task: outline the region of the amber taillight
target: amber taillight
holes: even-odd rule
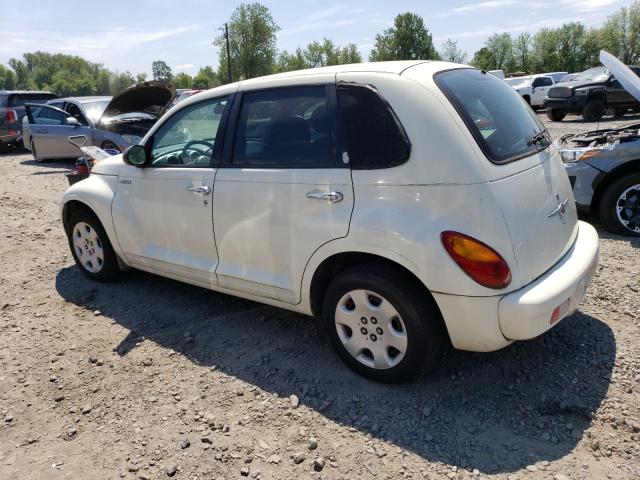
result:
[[[502,289],[509,285],[511,278],[511,273],[508,265],[504,259],[493,249],[482,242],[462,233],[451,231],[446,231],[441,233],[441,239],[444,247],[453,260],[459,265],[461,269],[475,281],[483,286],[494,289]]]

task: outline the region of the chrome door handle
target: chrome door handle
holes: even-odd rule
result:
[[[341,192],[331,191],[333,192],[310,192],[306,194],[307,198],[324,200],[328,200],[332,203],[337,203],[342,201],[344,197]]]
[[[195,186],[191,185],[193,186],[188,186],[187,189],[188,190],[192,192],[197,193],[204,195],[209,195],[211,192],[211,188],[208,186]]]

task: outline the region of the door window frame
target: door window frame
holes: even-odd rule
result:
[[[255,88],[235,93],[229,113],[226,132],[222,146],[222,154],[220,168],[251,169],[260,170],[322,169],[350,168],[350,164],[345,162],[341,159],[346,158],[343,154],[346,150],[343,139],[338,106],[336,83],[320,82],[321,83],[303,83],[294,85],[260,88]],[[318,166],[305,164],[301,165],[263,166],[241,162],[233,163],[233,152],[239,128],[239,124],[244,97],[247,94],[312,87],[325,86],[325,94],[330,131],[329,136],[330,145],[328,163]]]
[[[182,165],[178,164],[156,165],[151,164],[145,165],[145,168],[161,169],[166,168],[177,168],[181,169],[192,168],[196,169],[220,167],[224,142],[226,138],[226,132],[228,124],[229,115],[233,105],[235,94],[231,94],[210,98],[204,99],[184,107],[184,109],[189,109],[198,105],[220,101],[226,98],[227,104],[221,118],[215,138],[214,143],[214,148],[208,165]],[[153,134],[146,142],[144,146],[147,156],[150,160],[155,141],[155,137],[159,130],[175,116],[179,114],[183,109],[181,109],[166,118]]]
[[[58,124],[43,124],[35,123],[32,111],[32,109],[45,108],[51,109],[58,112],[63,114],[65,119],[71,116],[69,113],[64,110],[53,105],[45,104],[31,104],[27,103],[25,106],[25,112],[26,110],[29,125],[36,125],[59,126],[69,126],[64,123]]]

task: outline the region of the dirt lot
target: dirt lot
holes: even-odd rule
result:
[[[225,479],[246,478],[279,479],[433,478],[640,479],[640,240],[601,233],[601,265],[580,311],[540,338],[488,354],[445,351],[438,368],[403,386],[373,384],[348,371],[338,360],[314,320],[135,271],[113,285],[88,282],[73,265],[59,218],[58,201],[67,184],[63,175],[72,162],[38,164],[26,153],[0,155],[0,479],[32,478]],[[572,119],[552,126],[553,135],[594,127]]]

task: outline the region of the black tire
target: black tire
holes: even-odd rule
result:
[[[399,270],[376,264],[367,264],[350,269],[338,275],[330,285],[324,299],[322,314],[322,320],[327,333],[334,348],[342,360],[352,369],[366,378],[385,383],[396,383],[406,381],[414,377],[426,366],[434,363],[443,341],[444,331],[442,317],[433,299],[417,284],[415,280]],[[368,297],[370,302],[377,295],[390,303],[401,319],[402,326],[406,336],[406,349],[399,362],[389,368],[379,369],[366,365],[351,355],[344,345],[339,335],[335,317],[339,302],[348,294],[357,290],[366,290],[374,295]],[[365,342],[376,341],[372,325],[378,321],[372,316],[369,320],[370,333],[357,322],[358,331],[352,330],[351,334],[363,335],[357,339]],[[377,346],[384,349],[386,356],[391,354],[393,347],[385,346],[382,341],[384,332],[391,336],[390,329],[394,322],[381,322],[376,328],[381,343]],[[354,304],[355,319],[359,322],[367,323],[365,318],[359,319],[360,313],[356,312]],[[369,351],[373,362],[373,355],[367,347],[362,352]],[[378,327],[385,327],[384,331]]]
[[[558,122],[562,121],[565,117],[566,115],[567,114],[561,111],[548,108],[547,108],[546,112],[548,117],[551,121]]]
[[[93,280],[103,282],[111,281],[119,277],[122,272],[118,264],[117,256],[103,227],[95,214],[87,209],[77,209],[71,213],[66,230],[69,246],[76,264],[80,269],[84,275]],[[97,233],[98,241],[93,245],[89,245],[86,247],[97,249],[96,246],[102,248],[102,263],[95,264],[100,267],[97,271],[90,271],[81,261],[74,245],[74,233],[75,227],[80,223],[86,224]]]
[[[615,118],[619,118],[623,117],[626,113],[628,109],[624,108],[616,108],[614,111],[614,116]]]
[[[596,122],[601,120],[604,115],[606,110],[603,101],[599,100],[590,100],[583,108],[582,115],[584,120],[590,122]]]
[[[604,192],[600,200],[598,207],[600,220],[608,231],[618,234],[636,236],[640,236],[640,172],[627,175],[613,182]],[[621,198],[623,193],[636,185],[637,189],[631,191],[631,196],[627,192],[626,199],[630,207],[621,212],[621,216],[629,220],[629,224],[625,225],[618,216],[618,206],[620,202],[626,202]],[[636,232],[632,229],[638,229]]]
[[[528,105],[531,106],[531,101],[529,96],[525,95],[524,97],[523,95],[523,98]]]

